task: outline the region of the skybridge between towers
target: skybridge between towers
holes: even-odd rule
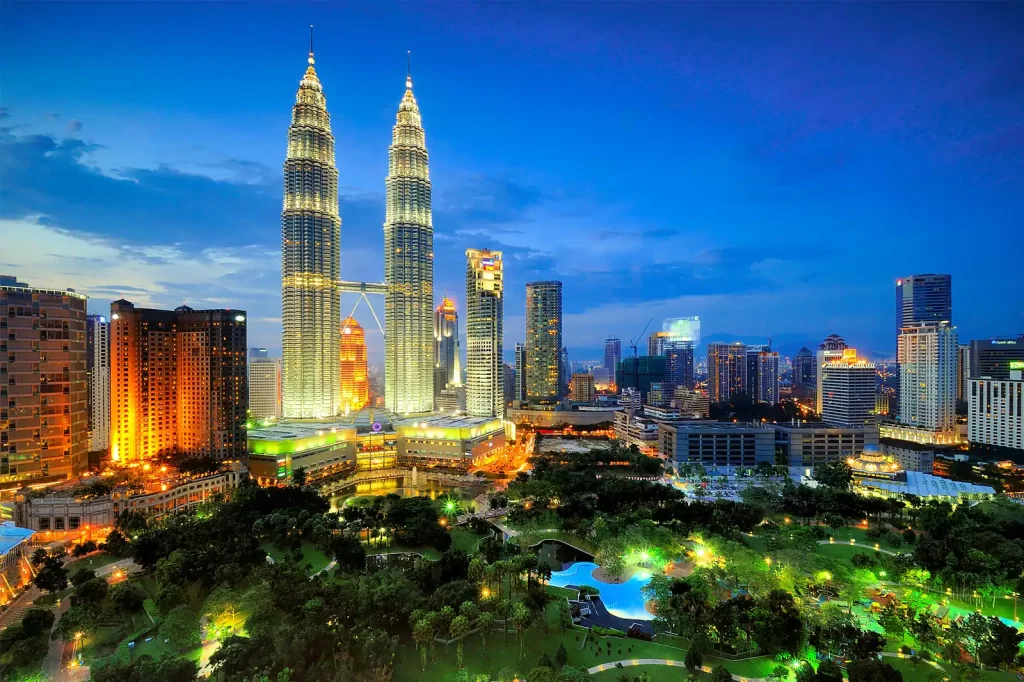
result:
[[[365,282],[345,281],[343,280],[339,282],[339,288],[342,293],[355,293],[359,294],[356,303],[347,319],[351,319],[361,301],[365,301],[369,309],[375,320],[382,335],[384,335],[384,329],[369,300],[366,294],[381,295],[387,294],[387,284],[382,282]]]

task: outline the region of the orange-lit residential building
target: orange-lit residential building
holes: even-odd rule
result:
[[[0,485],[29,480],[52,481],[77,475],[86,467],[88,446],[86,320],[86,297],[76,292],[33,288],[10,277],[0,277]]]
[[[367,352],[364,330],[351,315],[342,321],[340,348],[340,374],[341,406],[346,412],[359,410],[367,404],[369,399]]]
[[[111,456],[115,461],[128,462],[169,454],[208,456],[220,459],[242,457],[246,450],[245,424],[248,400],[246,381],[246,316],[243,310],[194,310],[184,305],[172,311],[137,308],[129,301],[119,300],[111,304],[110,329],[111,357]]]

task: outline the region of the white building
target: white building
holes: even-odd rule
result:
[[[1022,378],[1022,370],[1012,368],[1022,363],[1011,362],[1010,379],[1006,380],[984,378],[969,378],[968,397],[968,437],[973,451],[976,445],[982,449],[989,448],[997,452],[1003,449],[1024,450],[1024,416],[1022,416],[1024,385]]]
[[[898,336],[897,357],[900,368],[900,422],[912,429],[936,435],[934,443],[957,442],[955,411],[958,349],[956,328],[944,322],[932,324],[917,323],[902,327]]]
[[[821,409],[822,421],[831,426],[855,428],[874,423],[876,383],[876,369],[874,364],[858,356],[855,349],[847,348],[842,351],[841,357],[828,360],[819,367],[818,376],[819,385],[818,398],[822,405]],[[832,351],[821,351],[826,354]]]
[[[249,357],[247,366],[248,384],[249,418],[257,420],[276,419],[281,418],[282,408],[281,381],[281,360],[277,358],[257,358]]]
[[[104,316],[90,315],[87,319],[87,335],[90,355],[88,359],[89,371],[88,375],[90,392],[89,401],[89,452],[104,451],[109,445],[110,419],[110,364],[109,323]]]
[[[503,259],[500,251],[470,249],[466,251],[467,260],[466,279],[466,323],[467,369],[466,404],[468,415],[476,417],[504,417],[504,370],[502,358],[503,330]]]

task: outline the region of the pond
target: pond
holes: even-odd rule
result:
[[[636,621],[650,621],[652,616],[645,608],[645,599],[641,590],[650,580],[652,574],[648,571],[638,571],[628,579],[620,583],[607,583],[597,580],[592,574],[599,566],[590,561],[575,563],[566,570],[552,573],[549,585],[559,587],[590,585],[597,588],[600,592],[601,601],[609,613],[624,619]]]
[[[554,572],[561,571],[578,562],[586,562],[593,561],[594,556],[565,543],[559,540],[544,540],[535,546],[540,564],[549,568]]]

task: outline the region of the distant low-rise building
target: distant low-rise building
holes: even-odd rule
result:
[[[678,464],[698,464],[708,468],[731,467],[753,467],[762,462],[773,464],[775,457],[775,433],[773,429],[761,426],[730,423],[659,423],[660,451]]]
[[[839,427],[817,422],[796,422],[772,425],[775,432],[775,448],[791,467],[813,467],[830,462],[857,456],[867,447],[877,447],[879,440],[878,430],[874,427]]]
[[[910,471],[917,471],[929,474],[933,473],[936,450],[934,446],[915,443],[909,441],[887,438],[880,438],[879,443],[882,453],[895,461],[901,470]]]
[[[614,414],[622,409],[617,404],[590,407],[586,406],[568,406],[560,402],[558,405],[515,405],[506,410],[506,419],[520,426],[531,426],[535,428],[553,428],[561,425],[576,426],[594,425],[604,423],[613,424]]]

